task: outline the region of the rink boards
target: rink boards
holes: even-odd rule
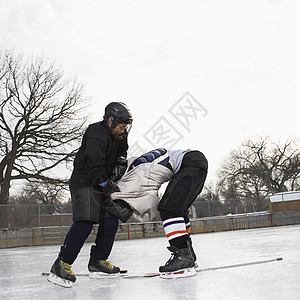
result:
[[[271,214],[268,212],[253,213],[202,218],[191,220],[191,231],[193,234],[244,229],[260,228],[276,226],[300,224],[300,210],[281,212]],[[42,227],[19,229],[6,229],[0,231],[0,248],[6,248],[28,246],[58,245],[63,243],[66,234],[70,226],[61,226],[59,227]],[[163,227],[161,222],[149,222],[145,223],[133,223],[125,224],[121,223],[116,236],[116,240],[134,239],[164,236]],[[94,242],[97,231],[97,226],[95,226],[92,231],[87,242]]]

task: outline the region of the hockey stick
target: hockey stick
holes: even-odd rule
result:
[[[77,276],[75,277],[89,277],[89,274],[87,273],[80,273],[75,275]],[[116,276],[105,275],[101,277],[102,279],[102,277],[105,278],[114,278],[118,277]],[[129,271],[127,270],[120,270],[120,271],[121,276],[125,276],[123,275],[125,274]],[[42,272],[41,275],[44,276],[49,276],[50,274],[50,272]],[[116,274],[112,274],[110,275],[114,275]]]
[[[277,258],[265,260],[255,261],[243,263],[227,265],[224,266],[212,267],[201,269],[196,269],[196,272],[201,272],[217,270],[234,268],[239,267],[243,267],[253,265],[263,264],[273,262],[280,261],[284,259],[280,257],[281,258]],[[161,276],[160,275],[160,273],[154,273],[134,274],[128,274],[127,276],[127,270],[120,270],[121,276],[115,277],[117,276],[108,276],[110,275],[98,277],[100,278],[97,279],[103,279],[122,278],[126,279],[133,278],[143,278],[151,277],[149,278]],[[87,273],[82,273],[80,274],[76,274],[77,277],[82,276],[87,277],[90,275]],[[47,272],[43,272],[41,276],[47,276],[51,273]]]
[[[201,272],[217,270],[233,268],[237,267],[241,267],[253,265],[262,264],[283,260],[283,258],[275,258],[273,259],[263,260],[250,262],[244,263],[234,264],[216,267],[213,267],[201,269],[196,269],[196,272]],[[122,276],[122,278],[129,278],[148,277],[156,277],[160,276],[160,273],[146,273],[144,274],[130,274]]]
[[[247,266],[252,265],[254,265],[268,263],[272,262],[279,261],[283,260],[283,258],[275,258],[273,259],[265,260],[249,262],[245,263],[234,264],[230,265],[216,267],[212,267],[203,269],[196,270],[197,272],[201,272],[214,270],[225,269],[239,267]]]

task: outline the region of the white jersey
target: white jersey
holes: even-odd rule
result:
[[[180,168],[183,158],[183,156],[187,153],[191,151],[192,150],[189,149],[185,150],[168,150],[169,155],[170,159],[169,162],[173,168],[174,174],[176,174]]]
[[[159,202],[158,191],[163,183],[169,181],[180,168],[184,155],[192,150],[171,150],[162,155],[150,162],[142,163],[131,169],[126,171],[122,178],[117,182],[120,192],[116,192],[110,195],[111,199],[122,199],[131,205],[134,211],[132,216],[138,221],[150,221],[158,214],[157,207]],[[169,162],[173,170],[173,172],[165,166],[158,164],[165,159],[169,157]],[[128,160],[128,165],[129,167],[136,158],[132,158]]]
[[[158,191],[162,184],[170,180],[173,176],[173,173],[170,169],[158,163],[168,157],[168,152],[151,162],[139,164],[139,165],[128,171],[128,168],[122,178],[117,182],[120,192],[116,192],[110,195],[111,199],[122,199],[130,204],[134,210],[133,217],[138,221],[150,221],[158,214],[157,207],[159,202]],[[128,160],[128,166],[136,159],[136,157]]]

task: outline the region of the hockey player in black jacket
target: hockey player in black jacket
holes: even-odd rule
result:
[[[95,223],[99,224],[95,245],[91,246],[90,259],[88,265],[91,277],[97,277],[98,273],[112,274],[120,272],[120,268],[113,265],[107,260],[112,249],[116,232],[118,228],[118,219],[106,214],[103,208],[103,204],[107,198],[111,193],[119,190],[117,186],[114,182],[118,180],[126,170],[127,164],[127,151],[128,147],[127,136],[132,124],[132,116],[130,111],[124,103],[120,102],[112,102],[106,106],[105,113],[103,121],[96,123],[90,125],[84,134],[81,146],[75,157],[73,170],[70,181],[70,186],[73,214],[73,224],[66,236],[64,244],[61,248],[58,257],[52,266],[48,280],[56,284],[66,287],[71,287],[76,280],[76,276],[71,269],[71,266],[76,259],[85,241],[89,235]]]

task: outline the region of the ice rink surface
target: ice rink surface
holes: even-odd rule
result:
[[[201,272],[194,277],[168,280],[157,277],[153,278],[142,278],[90,279],[86,277],[78,277],[72,288],[63,288],[50,283],[40,274],[49,270],[59,251],[59,246],[26,247],[0,250],[0,299],[55,299],[64,300],[68,299],[143,300],[162,299],[166,300],[205,299],[284,299],[288,300],[300,299],[300,225],[202,234],[192,235],[193,245],[198,258],[197,262],[200,269],[256,261],[267,260],[280,257],[284,260],[262,264],[258,264],[241,267]],[[157,272],[159,266],[164,264],[170,258],[170,253],[166,248],[168,244],[166,238],[152,238],[124,241],[116,241],[110,259],[115,264],[132,273]],[[91,244],[85,244],[72,268],[75,273],[87,273],[87,266]]]

